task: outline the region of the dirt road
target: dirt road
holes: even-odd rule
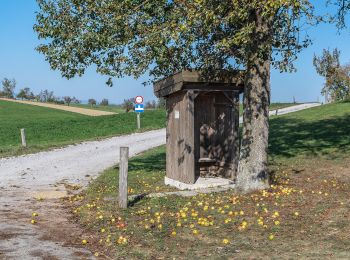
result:
[[[30,105],[45,107],[55,109],[81,114],[89,116],[98,116],[113,115],[117,113],[112,112],[96,110],[70,106],[54,104],[50,103],[37,102],[20,100],[10,99],[4,98],[0,98],[0,100],[25,104]]]
[[[165,143],[165,129],[153,131],[112,138],[100,141],[82,143],[51,151],[0,160],[0,259],[89,259],[94,257],[90,252],[84,249],[81,245],[80,229],[69,221],[69,215],[58,199],[67,195],[66,184],[78,184],[84,186],[101,171],[118,163],[120,146],[130,146],[130,157],[141,152]],[[37,224],[33,225],[30,223],[33,211],[38,213]],[[44,201],[37,201],[42,197]]]

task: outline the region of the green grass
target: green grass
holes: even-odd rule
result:
[[[129,194],[147,194],[153,192],[160,192],[173,190],[164,185],[165,167],[165,146],[160,146],[162,147],[155,148],[133,158],[129,162],[128,182]],[[116,184],[118,183],[118,177],[115,173],[119,171],[118,165],[105,171],[92,185],[90,190],[92,196],[102,187],[107,187],[103,191],[104,195],[115,197],[117,193],[117,189],[116,185],[110,185],[111,183]]]
[[[280,109],[296,105],[301,104],[299,103],[271,103],[269,109],[272,110]]]
[[[350,122],[350,103],[338,103],[310,109],[271,119],[270,142],[270,169],[274,174],[275,185],[270,190],[244,195],[227,192],[216,194],[205,194],[187,198],[171,196],[160,198],[142,199],[124,211],[117,209],[117,192],[118,168],[113,168],[102,173],[84,193],[69,199],[73,211],[79,221],[88,231],[81,239],[88,239],[91,251],[108,255],[115,259],[119,258],[152,259],[173,257],[177,259],[190,258],[226,259],[231,258],[243,259],[252,258],[349,258],[350,243],[348,237],[350,225],[347,220],[350,213],[350,206],[347,202],[350,195],[350,179],[347,168],[350,162],[350,135],[348,129]],[[162,184],[165,171],[165,156],[164,147],[160,147],[130,159],[130,193],[155,192],[165,190]],[[120,236],[127,238],[127,245],[117,244]],[[104,198],[113,196],[113,200],[104,201]],[[228,239],[228,244],[223,244],[223,239]],[[244,221],[248,225],[242,228]],[[268,239],[270,235],[274,236],[272,240]],[[259,225],[259,218],[264,222]],[[171,235],[174,230],[177,235]],[[199,234],[194,234],[195,229]]]
[[[308,109],[303,111],[275,117],[270,122],[270,148],[269,153],[271,158],[286,158],[300,156],[326,156],[331,159],[334,153],[337,156],[343,154],[347,156],[350,152],[350,102],[346,103],[341,103],[325,105],[318,107]]]
[[[118,135],[126,134],[137,131],[136,126],[136,114],[132,112],[108,116],[93,117],[47,108],[4,101],[0,101],[0,157],[32,152],[82,141],[95,139]],[[164,110],[155,110],[153,111],[147,111],[141,115],[141,131],[143,131],[165,127],[165,122],[166,114]],[[25,127],[28,148],[24,149],[20,147],[20,129]]]

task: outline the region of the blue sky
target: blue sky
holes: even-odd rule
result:
[[[125,98],[143,95],[147,101],[155,99],[152,86],[143,87],[142,83],[148,78],[139,79],[127,78],[113,80],[115,84],[111,89],[105,85],[106,77],[99,76],[93,69],[89,69],[83,77],[67,80],[61,77],[59,71],[52,71],[42,55],[36,52],[34,48],[39,44],[37,37],[32,28],[35,21],[35,12],[37,8],[35,0],[0,0],[0,80],[5,77],[15,78],[18,84],[18,88],[29,87],[36,92],[45,89],[53,90],[56,96],[70,95],[85,100],[92,98],[99,100],[107,97],[111,103],[119,103]],[[323,48],[333,48],[338,47],[341,51],[341,63],[350,63],[350,29],[345,30],[339,35],[333,25],[322,25],[308,31],[313,40],[313,45],[301,53],[296,64],[297,72],[289,74],[273,71],[271,76],[272,102],[287,102],[292,100],[294,95],[297,101],[304,102],[316,101],[318,97],[322,102],[323,98],[320,93],[324,80],[316,74],[312,64],[313,53],[320,54]]]

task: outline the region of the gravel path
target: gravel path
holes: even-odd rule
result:
[[[69,213],[62,206],[58,199],[67,195],[65,184],[77,184],[85,186],[92,178],[97,176],[99,172],[118,163],[120,146],[130,146],[130,156],[165,143],[165,129],[112,138],[100,141],[87,142],[51,151],[4,159],[0,159],[0,259],[88,259],[93,258],[90,252],[80,247],[80,229],[68,220]],[[31,216],[32,212],[39,212],[39,217],[37,225],[30,225]],[[45,198],[43,202],[37,201],[37,197]]]
[[[84,186],[101,171],[118,163],[120,146],[130,146],[130,156],[165,143],[165,129],[111,138],[100,141],[86,142],[50,151],[10,158],[0,159],[0,259],[93,259],[91,253],[80,245],[82,230],[69,220],[69,213],[58,199],[67,195],[67,190],[65,184],[78,184]],[[278,110],[279,115],[317,106],[317,103],[299,105]],[[32,211],[39,213],[37,225],[30,225]],[[45,201],[37,201],[36,197],[42,197]],[[276,111],[271,111],[270,115],[275,115]]]

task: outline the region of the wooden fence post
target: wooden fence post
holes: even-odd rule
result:
[[[128,187],[127,183],[128,175],[128,165],[129,147],[120,147],[120,153],[119,174],[119,207],[122,208],[127,208],[128,204]]]
[[[20,132],[21,130],[21,136],[22,146],[25,147],[27,146],[26,141],[25,133],[25,129],[21,129]]]
[[[276,115],[278,115],[278,109],[276,109],[275,114]]]

